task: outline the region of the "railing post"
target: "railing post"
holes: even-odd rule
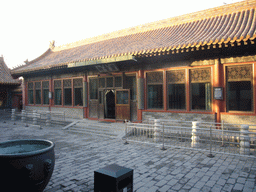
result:
[[[160,140],[160,135],[161,129],[160,128],[161,124],[159,119],[154,119],[154,140],[155,142],[159,142]]]
[[[222,135],[222,145],[220,146],[224,147],[224,121],[222,119],[221,123]]]
[[[25,110],[22,110],[21,115],[21,122],[24,123],[25,123],[26,119],[26,114]]]
[[[33,110],[33,125],[36,125],[37,123],[37,111],[35,110]]]
[[[127,140],[127,138],[128,130],[127,132],[128,126],[127,128],[128,124],[127,126],[128,122],[125,118],[125,140],[124,144],[126,145],[129,144]]]
[[[46,112],[46,126],[50,126],[51,124],[51,115],[49,111],[47,114]]]
[[[241,131],[240,129],[241,134],[240,139],[240,154],[246,155],[250,155],[250,140],[249,133],[251,133],[247,130],[249,130],[249,125],[241,125]]]
[[[192,133],[191,140],[191,147],[196,148],[200,146],[199,140],[200,142],[200,137],[198,135],[197,131],[199,128],[199,122],[195,121],[193,122],[192,123],[192,131],[191,135]]]
[[[215,157],[212,155],[212,125],[210,128],[210,153],[206,156],[210,158],[211,158]]]
[[[12,109],[11,120],[14,121],[16,120],[16,113],[15,115],[16,109]]]
[[[164,124],[161,126],[163,127],[162,138],[163,142],[161,150],[166,150],[165,146],[164,143],[165,145],[164,141],[165,133],[164,128]]]

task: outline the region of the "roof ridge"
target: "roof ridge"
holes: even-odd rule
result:
[[[162,28],[169,27],[176,25],[179,25],[195,21],[203,20],[221,15],[227,15],[233,13],[239,12],[243,10],[255,8],[256,6],[256,0],[243,0],[243,1],[216,7],[203,10],[182,15],[165,19],[152,22],[119,30],[93,37],[88,38],[74,42],[62,45],[57,47],[53,47],[51,50],[55,52],[85,45],[102,41],[111,39],[139,33],[145,32]]]

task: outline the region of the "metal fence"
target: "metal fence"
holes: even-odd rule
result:
[[[187,121],[176,121],[155,119],[146,123],[141,123],[141,124],[126,122],[125,136],[124,138],[126,142],[133,141],[143,143],[153,144],[161,146],[161,149],[165,149],[168,147],[189,148],[191,149],[207,151],[209,157],[213,157],[213,153],[221,153],[237,155],[256,157],[256,128],[255,130],[256,125],[250,125],[230,124],[222,122],[220,123],[209,122]]]
[[[53,112],[49,111],[25,110],[18,111],[14,109],[6,109],[1,111],[1,118],[3,121],[8,120],[10,120],[14,122],[14,125],[17,120],[21,120],[26,126],[30,125],[39,126],[39,128],[42,128],[44,126],[50,126],[56,124],[61,124],[65,125],[70,122],[67,122],[65,116],[65,112]]]

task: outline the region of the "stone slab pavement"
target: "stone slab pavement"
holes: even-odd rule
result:
[[[248,192],[252,191],[256,191],[255,179],[256,173],[256,162],[254,158],[248,158],[223,154],[214,154],[215,158],[208,158],[207,154],[199,151],[184,149],[172,148],[168,148],[164,152],[157,147],[150,145],[134,143],[124,145],[122,140],[117,138],[110,138],[102,136],[70,133],[62,129],[62,126],[45,127],[41,130],[36,126],[25,127],[24,123],[20,121],[13,122],[9,120],[4,121],[0,116],[0,142],[17,139],[47,139],[55,142],[55,151],[56,159],[54,171],[50,181],[44,192],[61,192],[65,191],[82,192],[92,192],[94,188],[94,171],[107,165],[115,163],[134,170],[134,191],[139,192],[144,192],[189,191],[193,192],[200,191],[212,191],[216,192],[221,191],[244,191]],[[0,190],[5,192],[5,189]]]

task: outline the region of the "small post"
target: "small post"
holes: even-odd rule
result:
[[[250,140],[249,133],[251,133],[247,130],[249,130],[249,125],[241,125],[241,131],[240,129],[241,134],[240,139],[240,154],[246,155],[250,155]]]
[[[50,126],[51,124],[51,115],[49,111],[46,115],[46,126]]]
[[[159,142],[160,140],[160,130],[161,132],[160,128],[161,124],[160,125],[160,120],[158,119],[154,119],[154,140],[155,142]]]
[[[162,125],[163,127],[162,138],[163,142],[161,150],[166,150],[165,146],[164,145],[164,135],[165,137],[164,132],[165,134],[164,129],[164,125]]]
[[[224,121],[222,119],[221,123],[222,135],[222,143],[221,147],[224,147]]]
[[[26,120],[26,114],[25,110],[22,110],[21,115],[21,120],[23,124]]]
[[[127,129],[127,125],[128,121],[125,119],[125,140],[124,145],[125,145],[129,144],[127,140],[127,133],[128,133]]]
[[[37,114],[36,110],[33,110],[33,125],[36,125],[37,123]]]
[[[16,125],[15,121],[16,119],[16,109],[12,109],[11,120],[14,121],[14,125]]]
[[[211,158],[215,157],[212,155],[212,125],[210,128],[210,153],[206,156],[210,158]]]
[[[191,135],[192,134],[191,138],[192,142],[191,143],[191,147],[196,148],[198,148],[200,145],[199,140],[200,142],[200,137],[198,135],[197,131],[199,128],[199,122],[195,121],[193,122],[192,123],[192,131]]]

